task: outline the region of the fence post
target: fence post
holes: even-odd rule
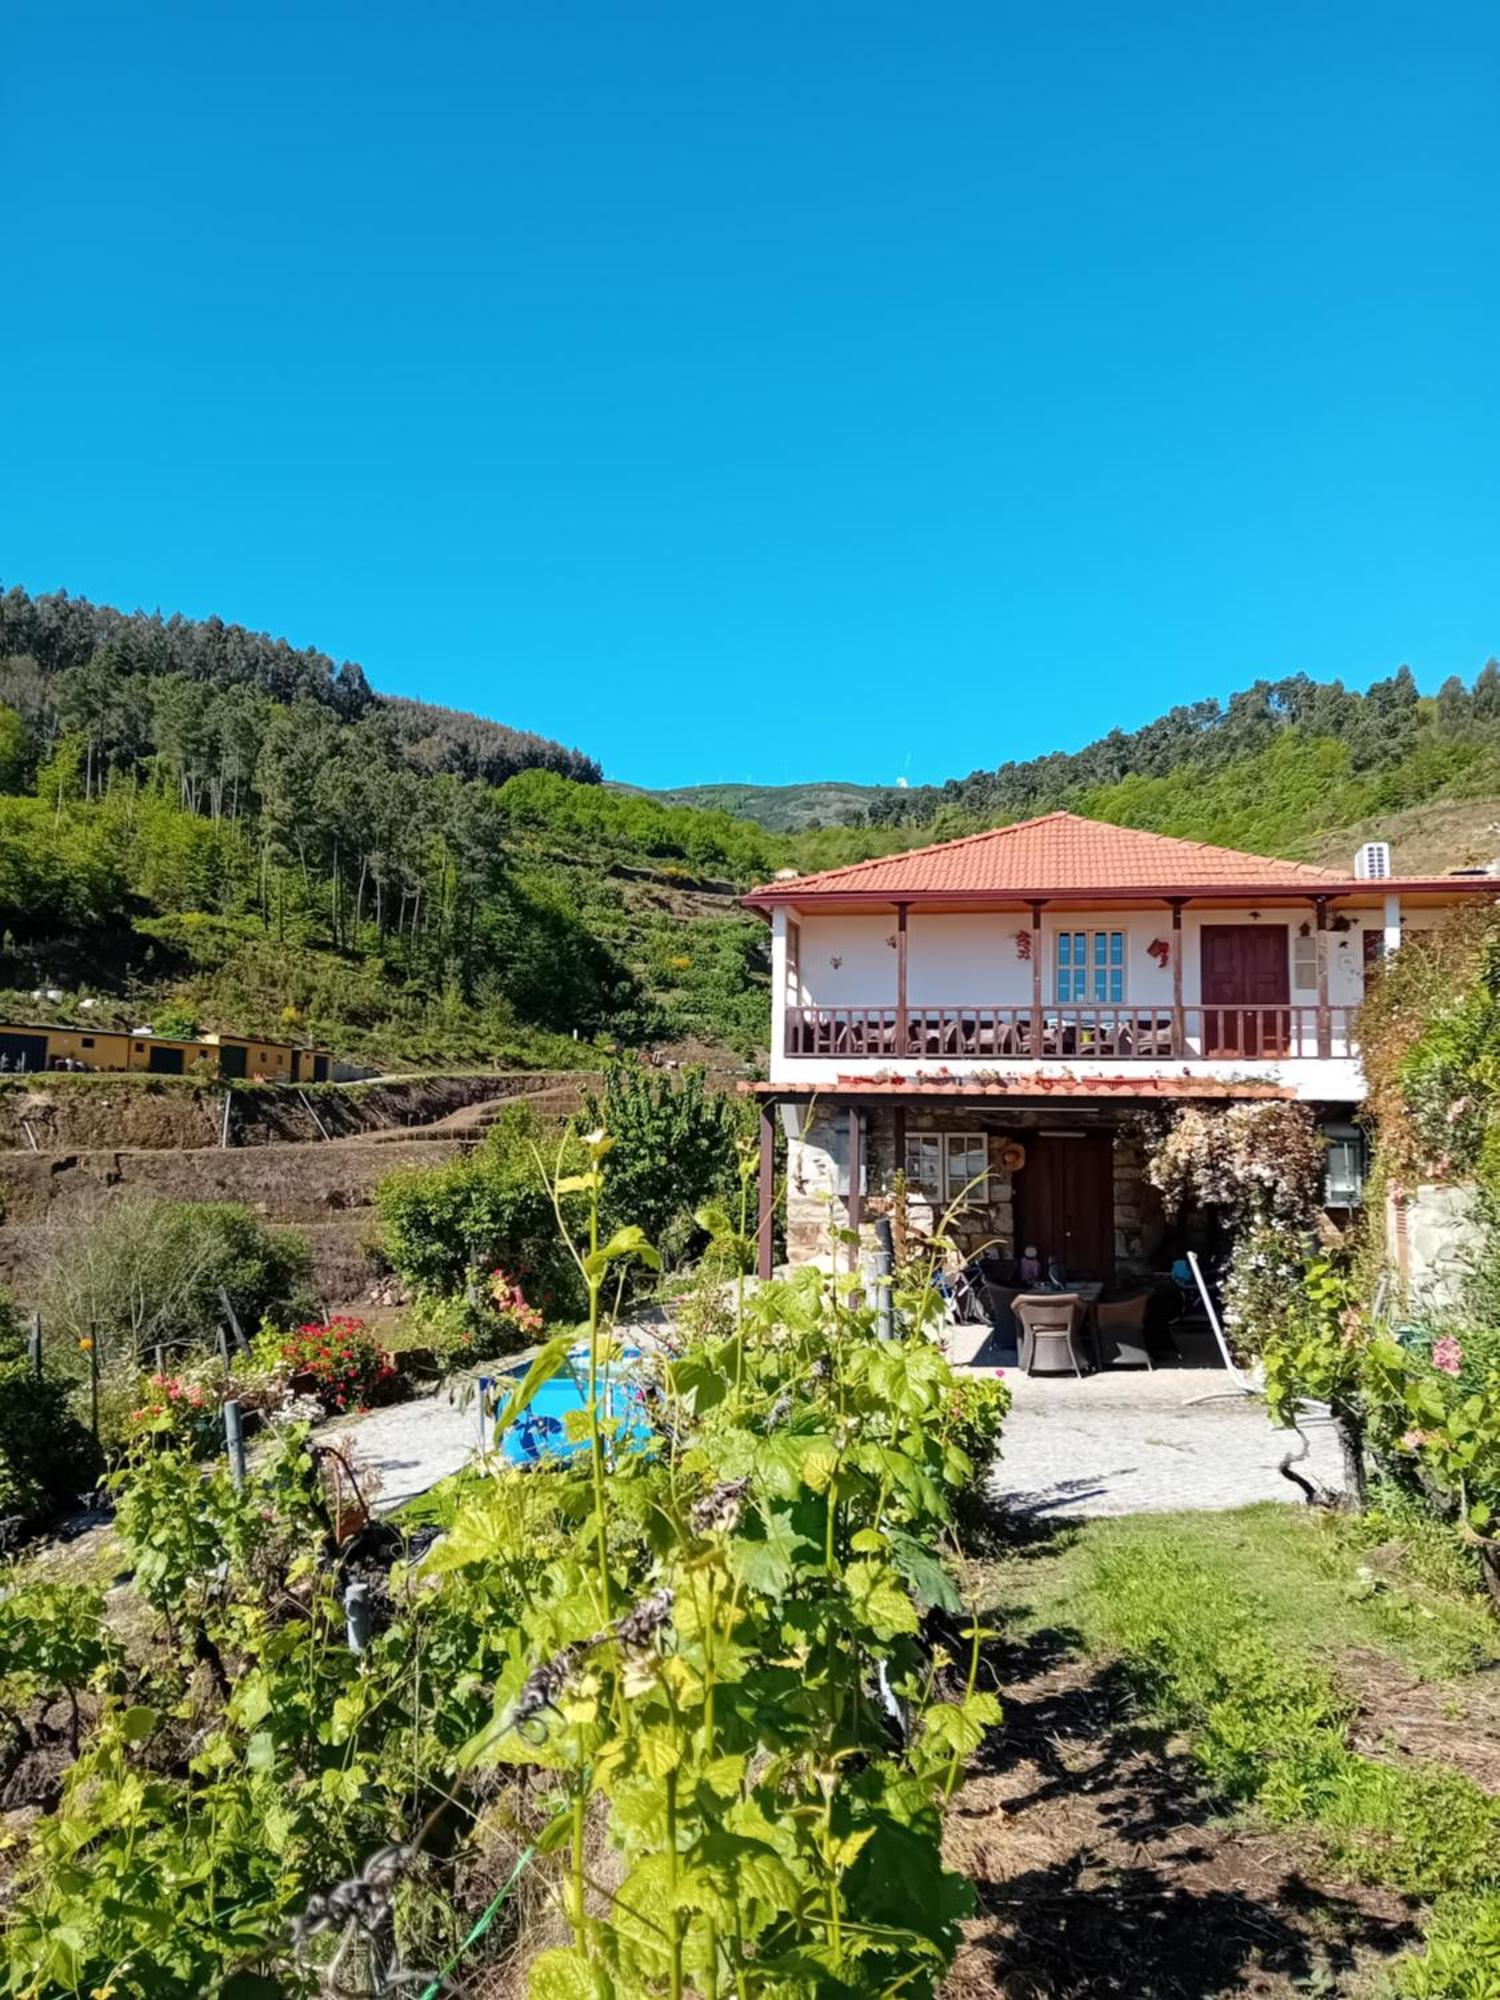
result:
[[[236,1489],[242,1489],[246,1480],[246,1453],[241,1409],[237,1400],[227,1399],[223,1405],[223,1412],[227,1455],[233,1484]]]
[[[35,1378],[40,1381],[43,1375],[43,1350],[42,1317],[40,1312],[34,1312],[31,1317],[30,1328],[28,1334],[28,1355]]]
[[[370,1641],[371,1616],[369,1586],[364,1581],[353,1581],[347,1587],[344,1594],[347,1643],[352,1654],[359,1655],[365,1651]]]
[[[237,1347],[243,1352],[248,1352],[248,1343],[244,1334],[226,1287],[220,1285],[218,1289],[218,1294],[225,1313]]]
[[[230,1125],[233,1097],[232,1091],[226,1088],[224,1095],[220,1128],[219,1145],[220,1149],[228,1148],[230,1139]]]

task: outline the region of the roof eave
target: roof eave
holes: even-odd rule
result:
[[[1163,902],[1274,896],[1308,899],[1393,893],[1442,894],[1457,897],[1500,897],[1500,878],[1388,878],[1383,880],[1270,878],[1242,883],[1119,885],[1107,888],[1075,885],[996,887],[983,890],[849,887],[831,884],[799,885],[796,881],[759,887],[740,898],[742,906],[765,914],[778,905],[794,905],[824,900],[888,907],[897,903],[963,905],[1091,900],[1098,903],[1149,901]]]

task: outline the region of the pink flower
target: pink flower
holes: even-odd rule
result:
[[[1462,1348],[1456,1338],[1450,1335],[1443,1338],[1434,1344],[1431,1356],[1434,1367],[1455,1377],[1460,1373],[1463,1362]]]
[[[997,1368],[993,1371],[997,1377],[1003,1377],[1006,1372],[1004,1368]]]
[[[1408,1429],[1402,1436],[1400,1440],[1402,1448],[1411,1451],[1417,1451],[1432,1442],[1432,1433],[1417,1429]]]

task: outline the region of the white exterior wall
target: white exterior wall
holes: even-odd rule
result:
[[[1032,963],[1018,956],[1017,933],[1031,934],[1029,912],[928,915],[912,912],[908,932],[908,1000],[911,1005],[1028,1006],[1032,997]],[[889,1006],[895,1004],[897,971],[896,922],[894,912],[801,917],[797,1001],[804,1006]],[[1044,999],[1051,1003],[1055,988],[1056,940],[1059,931],[1124,930],[1126,937],[1125,1003],[1145,1007],[1169,1007],[1173,998],[1172,964],[1159,965],[1148,950],[1154,940],[1177,947],[1168,911],[1045,915],[1041,931]],[[1201,1002],[1201,930],[1206,923],[1257,923],[1261,926],[1285,925],[1288,933],[1288,989],[1292,1004],[1315,1005],[1316,993],[1292,988],[1292,941],[1302,924],[1313,924],[1312,911],[1307,906],[1263,909],[1256,921],[1246,911],[1183,912],[1183,1004],[1193,1007]],[[1363,997],[1363,929],[1383,929],[1378,912],[1361,912],[1346,931],[1326,932],[1330,1005],[1355,1006]]]
[[[905,1059],[789,1058],[784,1054],[784,995],[802,1007],[894,1007],[898,982],[895,910],[846,915],[798,914],[796,967],[784,957],[785,922],[778,910],[773,928],[773,1081],[823,1087],[847,1076],[898,1069],[916,1075],[943,1072],[957,1077],[996,1070],[994,1058]],[[1293,941],[1303,924],[1314,927],[1313,909],[1305,904],[1250,911],[1185,909],[1180,933],[1172,932],[1170,910],[1045,913],[1039,937],[1045,1003],[1054,1004],[1057,935],[1061,931],[1122,930],[1126,937],[1123,1005],[1162,1010],[1173,1005],[1172,959],[1160,965],[1148,949],[1158,939],[1182,953],[1182,998],[1186,1009],[1201,1006],[1201,930],[1211,922],[1286,926],[1289,1003],[1311,1011],[1317,991],[1293,986]],[[1018,934],[1033,939],[1029,910],[931,915],[914,910],[909,917],[907,956],[908,1005],[1029,1007],[1033,993],[1032,962],[1018,952]],[[1335,1020],[1331,1058],[1254,1061],[1243,1057],[1216,1059],[1006,1061],[1001,1067],[1042,1078],[1134,1075],[1218,1078],[1247,1074],[1284,1083],[1303,1098],[1356,1103],[1365,1095],[1360,1065],[1346,1045],[1342,1017]],[[1353,1007],[1363,998],[1363,932],[1384,929],[1383,912],[1361,911],[1345,930],[1325,932],[1330,1006]]]

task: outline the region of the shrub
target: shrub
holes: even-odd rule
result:
[[[286,1319],[306,1308],[310,1255],[305,1239],[293,1231],[271,1229],[249,1210],[233,1204],[164,1202],[141,1199],[114,1203],[97,1222],[73,1236],[52,1264],[43,1285],[43,1314],[75,1342],[91,1333],[97,1341],[101,1370],[134,1373],[158,1345],[171,1351],[211,1349],[225,1315],[219,1291],[226,1292],[243,1326],[254,1326],[268,1315]]]
[[[474,1313],[481,1313],[487,1274],[500,1266],[524,1287],[527,1299],[549,1318],[577,1318],[582,1302],[577,1274],[559,1238],[556,1215],[538,1154],[555,1161],[559,1146],[529,1106],[507,1105],[475,1153],[433,1168],[404,1168],[386,1177],[375,1191],[384,1255],[412,1292],[426,1298],[466,1298]]]
[[[308,1389],[331,1412],[365,1407],[388,1396],[397,1381],[396,1372],[361,1319],[336,1315],[328,1321],[306,1323],[279,1337],[279,1360],[296,1384],[298,1377],[308,1377]]]
[[[1011,1390],[999,1375],[956,1374],[946,1405],[947,1434],[968,1459],[980,1481],[997,1454],[1001,1432],[1012,1403]]]
[[[199,1023],[196,1015],[189,1006],[169,1001],[156,1006],[152,1013],[152,1032],[159,1036],[175,1040],[193,1040],[199,1036]]]
[[[37,1516],[67,1505],[91,1489],[101,1473],[100,1455],[90,1432],[69,1411],[67,1385],[49,1377],[38,1380],[27,1361],[0,1359],[0,1515]]]
[[[1441,1898],[1420,1955],[1403,1960],[1397,1969],[1395,1990],[1407,2000],[1500,2000],[1500,1891]]]
[[[254,1457],[242,1491],[219,1460],[205,1470],[176,1439],[140,1438],[117,1476],[119,1534],[141,1596],[164,1617],[169,1640],[101,1712],[56,1813],[36,1823],[5,1890],[6,1964],[18,1992],[100,1993],[147,1970],[154,2000],[338,1984],[332,1964],[453,1965],[501,1903],[493,1870],[524,1854],[528,1897],[549,1903],[550,1937],[518,1940],[505,1907],[490,1943],[526,1970],[532,1994],[875,1994],[932,2000],[953,1951],[969,1894],[941,1860],[942,1806],[999,1707],[977,1683],[982,1632],[974,1625],[957,1668],[924,1632],[923,1609],[962,1610],[936,1550],[970,1469],[945,1432],[953,1376],[933,1342],[878,1340],[872,1314],[818,1272],[753,1291],[738,1322],[639,1360],[656,1448],[624,1451],[598,1388],[619,1357],[603,1308],[621,1262],[653,1259],[628,1226],[581,1253],[591,1395],[565,1426],[575,1450],[523,1472],[492,1465],[456,1481],[443,1539],[424,1559],[418,1588],[372,1564],[356,1569],[370,1621],[358,1655],[350,1648],[351,1574],[332,1565],[305,1441],[284,1433]],[[549,1342],[512,1394],[514,1416],[575,1362],[572,1336]],[[439,1873],[413,1852],[429,1825],[475,1843]],[[610,1895],[596,1895],[593,1861],[607,1829]],[[459,1975],[477,1993],[496,1967],[475,1953]],[[577,1193],[597,1193],[598,1140]]]
[[[738,1139],[748,1131],[746,1115],[735,1100],[708,1087],[703,1071],[691,1068],[677,1076],[622,1064],[608,1072],[603,1096],[586,1095],[579,1117],[582,1128],[607,1130],[614,1142],[602,1222],[607,1231],[627,1223],[638,1227],[668,1262],[675,1263],[702,1244],[704,1233],[697,1214],[709,1204],[730,1202],[738,1193]]]

